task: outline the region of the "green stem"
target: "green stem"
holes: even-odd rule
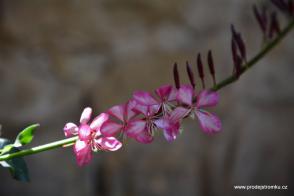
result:
[[[17,157],[21,157],[29,155],[34,154],[45,151],[60,147],[64,146],[65,145],[69,145],[75,143],[75,142],[78,138],[78,136],[74,136],[76,137],[73,137],[61,140],[46,144],[34,147],[30,149],[21,150],[21,151],[13,153],[7,154],[3,154],[5,155],[0,156],[0,161],[3,161],[11,159]]]
[[[294,26],[294,20],[292,20],[281,32],[277,37],[270,42],[257,54],[241,68],[240,76],[238,77],[235,74],[225,79],[218,83],[213,87],[210,89],[216,91],[238,80],[238,78],[248,70],[252,67],[261,59],[274,48],[277,44],[281,42],[284,37],[291,31]]]

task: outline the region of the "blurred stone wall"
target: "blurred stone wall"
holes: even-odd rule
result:
[[[185,69],[184,64],[186,60],[194,63],[197,52],[206,53],[208,49],[213,49],[216,63],[217,79],[223,78],[232,72],[230,56],[230,41],[229,25],[233,23],[243,32],[248,48],[249,57],[255,54],[261,46],[259,29],[252,16],[251,4],[260,1],[214,0],[207,1],[201,0],[165,1],[147,0],[95,0],[42,0],[19,1],[13,0],[0,0],[0,121],[3,137],[13,138],[26,125],[37,122],[41,123],[32,145],[36,145],[64,138],[62,128],[67,121],[78,121],[80,113],[85,106],[92,106],[97,114],[116,104],[124,102],[129,98],[134,90],[152,90],[160,85],[172,82],[171,71],[172,65],[176,60],[181,66],[182,76]],[[145,145],[130,141],[117,153],[98,153],[89,166],[82,168],[76,166],[72,149],[60,149],[46,152],[26,158],[29,166],[31,177],[31,183],[14,182],[7,171],[1,169],[0,195],[57,195],[104,195],[130,196],[137,195],[260,195],[293,195],[294,175],[293,138],[294,90],[294,58],[293,54],[294,38],[292,33],[285,41],[237,82],[221,91],[221,102],[214,112],[219,115],[223,123],[223,133],[211,137],[204,135],[199,128],[196,121],[187,121],[184,125],[185,131],[174,143],[167,143],[159,133],[153,144]],[[273,191],[233,191],[233,185],[245,185],[265,184],[272,185],[288,185],[290,190],[281,192]]]

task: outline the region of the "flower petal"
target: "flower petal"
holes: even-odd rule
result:
[[[91,139],[91,135],[92,131],[90,127],[90,126],[87,125],[87,124],[84,124],[80,125],[78,132],[79,136],[79,139],[83,141],[87,141]]]
[[[180,124],[181,123],[177,123],[173,125],[174,126],[167,129],[165,129],[163,130],[164,136],[166,139],[166,140],[170,142],[175,140],[178,134],[179,134]]]
[[[91,161],[92,157],[92,155],[91,146],[89,145],[84,141],[77,140],[74,146],[74,152],[76,156],[77,163],[79,166],[83,166],[87,164]]]
[[[133,120],[129,122],[127,127],[126,128],[126,132],[129,137],[135,137],[144,130],[146,126],[146,122],[144,120],[136,119],[138,120]]]
[[[124,125],[120,124],[110,121],[108,121],[104,123],[103,124],[100,129],[100,133],[101,131],[102,135],[107,136],[112,136],[116,134],[120,131],[121,131],[123,126]]]
[[[218,132],[221,130],[221,122],[218,117],[210,113],[203,110],[196,110],[196,112],[195,112],[199,120],[200,124],[201,127],[204,132],[210,134]]]
[[[98,145],[102,150],[111,151],[115,151],[121,148],[122,147],[122,143],[114,137],[102,137],[96,140],[95,141],[95,145]]]
[[[192,105],[193,93],[193,87],[190,85],[182,85],[178,91],[177,94],[177,100],[180,101],[180,102],[188,105]]]
[[[175,101],[176,99],[178,90],[174,87],[172,85],[172,89],[169,95],[168,100],[169,101]]]
[[[178,107],[176,108],[171,112],[170,117],[169,117],[171,121],[176,122],[183,119],[183,118],[189,114],[190,110],[191,109],[187,109],[183,107]]]
[[[143,114],[145,116],[149,115],[148,114],[148,106],[139,104],[138,104],[133,108],[133,112],[134,111],[137,113]]]
[[[81,124],[85,124],[88,123],[89,119],[90,120],[92,112],[92,109],[90,107],[86,107],[83,111],[80,118],[80,122]]]
[[[157,120],[154,121],[154,123],[158,128],[163,129],[168,129],[170,126],[170,122],[168,118],[162,117],[164,118],[161,118]]]
[[[107,113],[117,118],[122,121],[124,121],[124,112],[125,104],[120,104],[122,105],[117,105],[110,108]]]
[[[160,98],[161,101],[166,101],[168,98],[171,92],[173,87],[170,85],[164,85],[160,87],[155,90],[155,92]]]
[[[146,106],[158,104],[157,100],[151,95],[151,93],[143,91],[136,91],[133,95],[134,100],[138,103],[144,105],[148,105]]]
[[[93,121],[91,122],[90,127],[93,130],[100,130],[100,128],[104,122],[105,122],[109,119],[109,115],[106,113],[101,113],[99,116],[95,117]]]
[[[219,95],[218,93],[213,91],[204,90],[202,91],[201,91],[197,97],[197,102],[196,106],[199,107],[205,107],[214,106],[218,103],[219,99]]]
[[[137,104],[137,102],[135,100],[131,99],[125,104],[125,108],[124,108],[126,121],[128,121],[135,117],[138,114],[132,110],[134,109],[132,108],[135,108]]]
[[[69,137],[77,134],[78,133],[78,129],[77,125],[73,124],[75,123],[70,122],[65,125],[63,131],[64,129],[64,133],[66,137]]]
[[[146,131],[143,131],[137,135],[136,136],[135,138],[136,140],[137,141],[144,144],[148,144],[152,142],[153,140],[153,136]]]

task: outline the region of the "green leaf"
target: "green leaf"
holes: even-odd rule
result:
[[[32,141],[34,133],[34,130],[40,125],[38,124],[33,124],[26,128],[18,134],[14,143],[14,147],[20,147],[29,143]]]
[[[19,181],[28,182],[29,180],[29,174],[27,166],[23,158],[21,157],[17,157],[6,161],[0,161],[0,165],[1,165],[4,167],[9,168],[9,170],[11,174],[14,179]],[[12,145],[10,140],[4,138],[0,138],[0,149],[4,150],[8,146],[13,146],[9,149],[11,150],[2,154],[5,154],[9,152],[12,153],[20,151]]]
[[[9,144],[3,147],[5,148],[1,149],[0,150],[0,155],[2,155],[10,151],[11,151],[11,149],[15,146],[13,144]]]

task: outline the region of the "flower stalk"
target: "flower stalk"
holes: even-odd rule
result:
[[[78,138],[78,136],[60,140],[42,145],[30,148],[31,149],[25,149],[14,153],[10,153],[6,154],[0,156],[0,161],[4,161],[9,160],[13,158],[20,157],[28,156],[29,155],[36,154],[41,152],[46,151],[57,148],[65,146],[68,146],[75,143]]]

